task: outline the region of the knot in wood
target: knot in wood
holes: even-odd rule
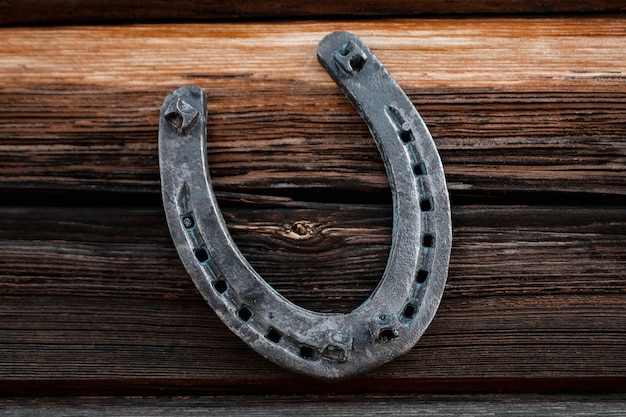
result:
[[[314,226],[310,222],[306,221],[297,221],[292,224],[289,230],[288,236],[295,239],[305,239],[313,237],[314,233]]]

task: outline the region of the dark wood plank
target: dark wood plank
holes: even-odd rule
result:
[[[485,395],[463,396],[440,395],[430,396],[404,396],[394,395],[389,398],[377,398],[373,396],[288,396],[237,396],[124,398],[116,397],[94,398],[74,397],[64,398],[22,399],[0,399],[0,416],[80,416],[91,417],[115,415],[134,416],[210,415],[246,416],[317,415],[344,417],[355,417],[377,415],[411,416],[420,415],[435,415],[443,417],[477,415],[504,415],[513,417],[538,416],[566,417],[575,416],[585,417],[600,416],[604,417],[621,416],[626,408],[626,398],[616,395],[554,395],[550,396],[530,395]]]
[[[364,17],[434,15],[507,14],[594,13],[623,12],[626,8],[624,1],[592,0],[580,0],[573,2],[564,0],[534,1],[514,0],[510,1],[466,0],[424,0],[418,1],[406,0],[370,1],[366,3],[355,1],[338,2],[327,0],[290,2],[286,0],[267,2],[255,2],[247,0],[228,2],[213,0],[182,0],[173,5],[162,0],[151,0],[146,2],[136,3],[117,0],[98,0],[84,1],[54,0],[50,1],[32,0],[6,1],[0,3],[0,24],[56,23],[61,22],[104,22],[112,20],[117,21],[145,22],[152,20],[232,20],[246,18],[269,18],[334,17],[357,16]]]
[[[302,189],[387,193],[388,186],[383,167],[367,128],[315,60],[316,43],[331,30],[346,29],[360,34],[409,94],[429,126],[441,153],[452,194],[517,192],[582,194],[593,197],[626,195],[626,105],[623,99],[626,89],[623,50],[626,34],[623,17],[588,19],[533,19],[410,20],[362,22],[120,26],[103,27],[7,28],[0,30],[4,46],[0,52],[0,191],[31,190],[99,190],[158,193],[157,129],[159,108],[163,97],[177,85],[198,84],[209,93],[209,161],[217,189],[244,192],[292,193]]]
[[[214,391],[279,393],[498,390],[626,390],[626,314],[626,276],[622,267],[626,258],[626,212],[620,207],[467,207],[453,209],[454,239],[450,277],[439,312],[423,338],[410,353],[376,371],[347,383],[330,385],[293,375],[259,357],[228,331],[199,296],[176,256],[160,209],[140,208],[0,208],[0,370],[0,392],[7,394],[112,394]],[[224,211],[234,237],[249,261],[288,298],[309,309],[343,311],[354,307],[368,295],[386,261],[390,231],[389,206],[305,205],[277,200],[271,210],[250,206],[231,207]]]

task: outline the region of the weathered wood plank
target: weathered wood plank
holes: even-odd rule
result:
[[[17,207],[0,209],[0,391],[6,394],[143,393],[227,390],[231,392],[340,392],[472,390],[621,390],[626,388],[626,276],[622,266],[626,258],[626,213],[623,208],[511,207],[454,207],[454,243],[449,281],[438,315],[420,342],[409,354],[350,384],[327,385],[290,374],[257,356],[223,326],[197,293],[181,265],[168,236],[160,208],[59,209]],[[390,207],[319,205],[307,208],[286,201],[270,210],[235,206],[225,210],[230,229],[246,257],[278,289],[295,303],[318,310],[345,311],[358,305],[371,291],[386,261],[390,231]]]
[[[347,29],[360,34],[412,98],[431,130],[440,150],[452,193],[557,192],[622,196],[626,194],[626,103],[626,66],[623,56],[626,28],[623,17],[578,19],[511,19],[411,20],[356,22],[118,26],[104,27],[4,28],[0,35],[0,191],[27,190],[104,190],[158,193],[157,131],[159,106],[164,96],[177,85],[200,84],[209,94],[209,161],[216,188],[223,190],[289,192],[300,188],[386,192],[388,185],[380,159],[365,126],[315,60],[316,43],[331,30]]]
[[[330,22],[22,28],[0,28],[0,302],[0,394],[142,394],[228,391],[233,393],[416,392],[479,390],[626,390],[626,273],[626,214],[622,201],[626,191],[626,68],[623,54],[626,26],[622,17],[584,19],[534,19],[406,20],[370,22]],[[161,99],[176,85],[199,84],[210,94],[210,167],[232,233],[250,262],[281,292],[299,305],[320,311],[350,311],[370,294],[385,266],[391,231],[391,210],[387,179],[368,130],[315,61],[315,45],[328,31],[350,29],[363,37],[411,96],[431,128],[445,164],[453,199],[474,203],[519,190],[517,199],[494,199],[491,206],[453,204],[454,240],[450,277],[440,312],[414,351],[371,374],[343,384],[327,385],[291,374],[256,356],[218,321],[196,291],[176,256],[158,203],[157,120]],[[106,209],[78,199],[92,192],[111,191]],[[135,193],[132,208],[121,191]],[[616,204],[611,208],[594,205],[598,199]],[[577,200],[560,201],[565,195],[576,195]],[[513,201],[534,206],[504,205]]]
[[[513,417],[538,416],[567,417],[576,416],[585,417],[600,416],[605,417],[622,416],[626,407],[626,401],[622,395],[552,395],[548,396],[530,395],[484,395],[462,396],[441,395],[431,396],[401,396],[395,395],[388,398],[378,398],[374,396],[303,396],[299,397],[261,396],[173,397],[127,398],[114,397],[96,398],[75,397],[65,398],[22,399],[0,399],[0,416],[79,416],[90,417],[115,415],[134,416],[210,415],[247,416],[314,415],[349,417],[388,415],[400,416],[435,415],[442,417],[490,415],[501,415]]]
[[[468,0],[422,0],[418,1],[406,0],[369,1],[365,3],[353,0],[344,2],[325,0],[292,2],[285,0],[266,2],[256,2],[245,0],[227,2],[212,0],[184,0],[176,2],[175,6],[161,0],[153,0],[137,3],[114,0],[69,1],[65,0],[24,0],[20,1],[3,1],[0,5],[0,24],[50,23],[67,22],[102,22],[107,20],[140,22],[144,23],[150,20],[190,20],[260,18],[336,17],[355,16],[367,17],[378,16],[453,15],[482,14],[536,14],[563,13],[599,13],[618,12],[626,10],[626,6],[623,1],[594,0],[580,0],[573,2],[564,0],[534,1],[511,0],[507,1]]]

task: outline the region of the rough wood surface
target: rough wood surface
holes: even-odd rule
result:
[[[626,19],[601,19],[416,20],[330,23],[175,25],[103,27],[7,28],[0,31],[0,191],[43,189],[117,190],[158,192],[157,130],[158,112],[163,97],[177,85],[198,84],[209,94],[210,169],[218,190],[255,190],[316,189],[386,191],[388,186],[380,158],[365,126],[315,59],[316,43],[330,30],[352,30],[364,39],[413,100],[431,130],[442,155],[451,191],[475,193],[523,191],[626,195],[626,135],[626,64],[622,56],[626,39]]]
[[[454,210],[455,239],[449,280],[440,310],[425,335],[409,354],[353,383],[333,385],[304,380],[261,359],[223,326],[199,296],[178,260],[159,209],[3,209],[1,217],[0,342],[0,390],[21,394],[28,387],[49,393],[93,392],[116,393],[188,390],[220,390],[258,392],[337,392],[458,390],[472,385],[477,389],[553,389],[618,390],[626,388],[626,282],[622,266],[626,255],[626,211],[622,208],[564,208],[463,207]],[[389,227],[388,208],[339,209],[334,206],[314,210],[286,207],[264,210],[238,208],[227,211],[230,227],[244,254],[262,274],[288,297],[302,306],[319,310],[340,310],[355,306],[369,294],[387,258]],[[305,219],[314,225],[306,237],[293,232],[289,226]]]
[[[520,14],[589,13],[611,13],[626,11],[626,3],[621,0],[578,0],[574,2],[565,0],[419,0],[372,0],[364,2],[354,0],[339,2],[328,0],[305,0],[296,2],[285,0],[278,0],[262,2],[246,0],[223,1],[215,0],[182,0],[175,3],[159,0],[150,0],[138,3],[119,0],[6,0],[0,3],[0,24],[26,24],[41,23],[122,21],[141,22],[165,20],[172,21],[207,20],[253,18],[286,18],[337,17],[358,16],[363,17],[437,15],[497,14],[502,15]]]
[[[0,28],[0,273],[0,395],[22,395],[242,393],[350,393],[506,391],[626,391],[626,204],[626,64],[623,56],[626,27],[624,17],[576,19],[478,19],[115,26]],[[424,337],[410,353],[367,376],[331,386],[288,373],[257,356],[223,326],[195,290],[178,259],[167,230],[159,200],[157,146],[158,111],[163,97],[177,85],[198,84],[209,93],[209,164],[228,226],[245,255],[264,277],[292,301],[317,311],[348,311],[363,301],[376,285],[386,262],[391,232],[391,197],[383,167],[366,127],[315,60],[315,45],[329,30],[350,29],[361,36],[410,95],[431,130],[443,158],[453,202],[454,240],[450,276],[441,308]]]
[[[46,417],[53,415],[91,417],[117,415],[151,417],[179,415],[273,416],[314,415],[343,417],[436,415],[442,417],[492,415],[518,417],[533,415],[557,417],[614,417],[623,416],[626,405],[626,401],[623,396],[607,395],[598,396],[582,395],[560,395],[544,396],[532,395],[512,396],[508,395],[456,396],[396,396],[386,398],[361,396],[310,396],[294,397],[268,396],[184,397],[130,398],[83,398],[79,397],[32,399],[0,399],[0,416],[17,416]]]

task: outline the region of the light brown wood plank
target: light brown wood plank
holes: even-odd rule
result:
[[[353,190],[386,192],[388,185],[380,159],[364,124],[315,60],[316,43],[331,30],[351,30],[363,38],[411,97],[429,126],[439,147],[452,193],[557,192],[602,196],[626,194],[626,103],[626,66],[623,56],[626,28],[623,17],[574,19],[534,19],[396,20],[361,22],[324,22],[15,28],[0,30],[0,191],[27,190],[102,190],[158,193],[157,129],[159,108],[163,97],[177,85],[200,84],[209,94],[209,161],[216,188],[233,191],[267,190],[276,193],[304,189]]]
[[[98,209],[2,208],[0,224],[0,391],[19,396],[35,392],[62,395],[77,393],[113,394],[208,391],[285,393],[466,390],[622,390],[626,385],[626,315],[626,276],[622,267],[626,258],[626,214],[623,208],[457,207],[453,210],[454,238],[450,274],[442,304],[426,334],[409,354],[351,383],[330,385],[299,377],[274,366],[250,350],[217,319],[193,287],[170,243],[160,209]],[[356,207],[331,205],[306,208],[287,202],[269,211],[248,207],[226,209],[229,226],[242,251],[252,264],[289,299],[307,308],[340,311],[353,308],[371,292],[386,261],[390,231],[388,207]],[[305,221],[314,226],[308,239],[295,235],[290,226]]]

